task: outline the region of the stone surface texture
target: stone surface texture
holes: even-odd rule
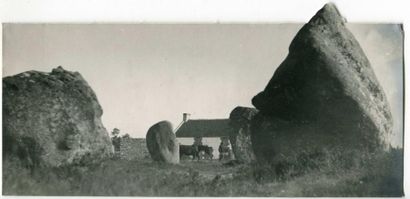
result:
[[[59,67],[49,73],[30,71],[8,77],[3,78],[3,155],[9,157],[17,157],[29,166],[43,165],[48,166],[59,166],[71,164],[81,164],[95,162],[112,155],[113,149],[109,136],[101,121],[102,109],[93,90],[78,72],[71,72]]]
[[[301,28],[291,43],[289,49],[289,54],[277,69],[265,89],[251,100],[253,105],[260,111],[252,121],[252,141],[255,154],[258,160],[274,162],[284,157],[288,157],[303,151],[332,150],[336,148],[340,150],[351,149],[364,152],[370,152],[387,148],[392,130],[392,117],[387,99],[372,69],[370,63],[359,44],[349,30],[345,26],[345,20],[333,4],[326,4],[310,21]]]
[[[149,129],[147,133],[146,138],[147,147],[152,159],[155,161],[170,163],[175,164],[179,163],[179,144],[173,131],[172,124],[167,121],[162,121],[155,124]]]
[[[235,159],[243,163],[249,163],[255,160],[255,156],[252,148],[251,135],[250,127],[251,121],[258,111],[254,108],[243,107],[237,106],[230,114],[230,123],[234,130],[229,137],[233,152],[235,156]]]

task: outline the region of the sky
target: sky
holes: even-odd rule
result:
[[[252,106],[251,101],[252,97],[264,89],[277,67],[286,57],[290,42],[303,24],[276,24],[102,24],[3,24],[3,77],[20,73],[29,70],[35,70],[49,72],[59,65],[68,70],[80,72],[95,92],[104,112],[102,118],[104,125],[110,133],[114,127],[121,129],[121,134],[129,133],[132,137],[144,137],[150,126],[162,120],[169,120],[176,128],[182,119],[182,112],[191,113],[191,119],[228,118],[231,111],[237,106]],[[387,96],[392,112],[394,123],[392,142],[393,146],[401,146],[403,130],[403,37],[400,26],[393,24],[347,24],[349,28],[359,42],[373,67],[377,77]]]

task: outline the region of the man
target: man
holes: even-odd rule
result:
[[[196,156],[198,159],[199,160],[203,158],[203,154],[200,153],[199,147],[203,145],[202,141],[202,137],[194,137],[194,142],[192,146],[194,151],[198,152],[196,154]]]
[[[220,161],[222,160],[226,160],[224,159],[230,158],[231,149],[230,149],[229,145],[229,141],[227,137],[221,137],[221,142],[218,149],[219,153],[219,159]]]
[[[202,137],[194,137],[194,141],[193,145],[199,146],[203,145],[202,141]]]
[[[120,151],[121,137],[119,137],[120,131],[118,128],[114,128],[111,134],[112,134],[113,138],[112,136],[112,143],[114,147],[114,152],[116,153]]]

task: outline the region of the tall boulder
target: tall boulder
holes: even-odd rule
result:
[[[356,39],[345,26],[345,20],[333,4],[327,4],[306,24],[302,27],[290,44],[288,55],[275,72],[272,78],[264,90],[252,99],[253,105],[260,111],[252,122],[252,141],[255,154],[258,160],[272,162],[278,161],[282,157],[288,157],[304,151],[305,152],[321,150],[354,150],[358,152],[370,152],[386,148],[392,131],[392,118],[387,99],[375,75],[367,58]]]
[[[90,163],[112,155],[112,145],[108,134],[101,121],[102,109],[94,92],[78,72],[71,72],[59,67],[49,73],[30,71],[13,76],[3,78],[3,156],[13,158],[17,157],[29,166],[43,165],[48,166],[60,166],[70,164]]]
[[[150,127],[147,133],[146,138],[147,147],[152,159],[155,161],[170,163],[175,164],[179,163],[179,145],[173,132],[172,124],[167,121],[162,121],[157,123]]]
[[[231,132],[229,137],[233,152],[235,156],[236,160],[245,163],[249,163],[255,160],[255,156],[252,148],[251,135],[250,127],[251,121],[258,111],[254,108],[244,107],[237,106],[230,114],[230,125],[235,129]]]

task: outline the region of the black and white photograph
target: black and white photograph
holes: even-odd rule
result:
[[[312,12],[310,18],[304,22],[278,21],[229,23],[160,23],[141,22],[97,23],[2,23],[2,196],[66,196],[247,197],[404,197],[404,90],[405,86],[404,35],[403,23],[394,22],[349,22],[349,15],[338,8],[338,3],[326,2]]]

